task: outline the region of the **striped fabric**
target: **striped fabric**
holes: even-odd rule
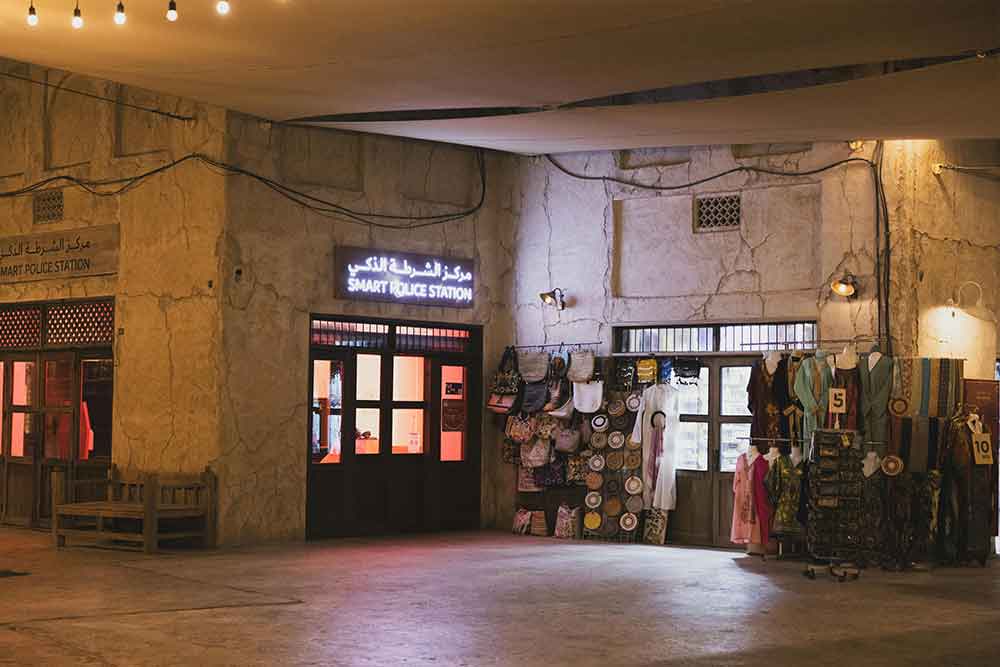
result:
[[[895,375],[889,405],[891,413],[897,417],[935,417],[950,418],[963,399],[963,389],[964,361],[959,359],[895,358]]]
[[[904,464],[903,473],[924,473],[931,470],[937,470],[940,466],[940,458],[945,451],[946,441],[950,423],[948,419],[935,417],[892,417],[890,423],[890,440],[887,453],[899,456]]]

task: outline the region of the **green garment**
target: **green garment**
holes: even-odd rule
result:
[[[772,462],[765,481],[769,499],[774,511],[773,515],[772,532],[776,534],[796,534],[801,532],[801,527],[796,518],[799,509],[802,479],[804,469],[801,463],[797,466],[793,465],[791,459],[788,455],[781,455]]]
[[[796,396],[802,404],[804,412],[802,434],[804,442],[803,455],[807,460],[811,460],[813,432],[822,425],[826,415],[829,391],[833,381],[833,373],[827,361],[828,354],[820,351],[813,357],[808,357],[803,360],[796,375],[794,387]]]
[[[865,432],[866,440],[872,442],[887,443],[889,438],[888,404],[890,392],[893,382],[893,374],[894,363],[892,358],[883,355],[870,370],[867,355],[859,360],[859,367],[861,386],[861,409],[863,416],[862,422]]]

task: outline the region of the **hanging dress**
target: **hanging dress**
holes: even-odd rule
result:
[[[675,439],[679,429],[678,390],[669,384],[656,384],[649,387],[643,392],[631,438],[633,442],[642,444],[643,470],[643,493],[644,509],[655,508],[665,510],[673,510],[676,505]],[[665,419],[665,427],[660,434],[654,434],[653,417],[662,412]],[[654,460],[653,452],[656,442],[653,435],[661,435],[662,454]]]
[[[751,540],[753,517],[750,469],[745,452],[737,458],[733,481],[734,503],[731,531],[731,542],[735,544],[748,544]]]
[[[758,455],[751,465],[751,485],[753,516],[754,522],[752,528],[751,545],[756,545],[761,553],[765,553],[767,544],[770,538],[772,521],[772,508],[769,501],[766,483],[766,478],[770,467],[766,458],[762,455]]]
[[[804,459],[811,460],[811,445],[813,432],[823,424],[827,411],[829,388],[833,381],[832,372],[827,362],[828,354],[819,350],[814,357],[808,357],[802,361],[796,374],[795,383],[795,393],[797,398],[803,405],[802,437],[805,442],[803,453]]]
[[[773,373],[768,370],[766,361],[762,359],[754,364],[747,388],[748,396],[748,407],[753,416],[751,431],[751,438],[788,438],[788,423],[783,413],[789,402],[787,380],[787,360],[781,359]]]
[[[831,429],[837,428],[838,418],[839,417],[839,428],[843,430],[863,430],[864,425],[862,413],[861,396],[861,384],[860,373],[857,367],[852,368],[836,368],[831,388],[846,389],[846,406],[847,412],[843,414],[836,414],[828,411],[826,417],[826,428]]]

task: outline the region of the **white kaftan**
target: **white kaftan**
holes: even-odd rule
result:
[[[643,393],[631,439],[642,444],[643,472],[643,500],[645,509],[652,507],[664,510],[674,510],[676,503],[676,492],[675,443],[680,424],[678,408],[678,400],[679,390],[668,384],[655,384],[646,389]],[[653,461],[650,460],[653,436],[652,418],[660,411],[665,415],[666,426],[663,435],[663,452],[660,460],[659,473],[654,485],[653,480]]]

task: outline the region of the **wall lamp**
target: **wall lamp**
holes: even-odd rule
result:
[[[831,290],[838,295],[850,299],[856,299],[858,295],[858,283],[856,277],[849,272],[845,272],[843,276],[831,282]]]
[[[996,322],[997,320],[993,312],[986,308],[983,301],[983,288],[979,283],[972,281],[966,281],[959,285],[955,291],[953,297],[948,299],[947,304],[951,309],[951,315],[955,318],[955,309],[961,309],[971,316],[989,322]],[[962,292],[964,288],[971,285],[978,289],[978,297],[974,306],[962,306]]]
[[[561,311],[565,309],[566,305],[564,291],[560,288],[556,288],[550,291],[541,293],[538,296],[545,305],[552,306]]]

